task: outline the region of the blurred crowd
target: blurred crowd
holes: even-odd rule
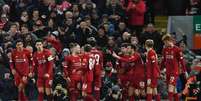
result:
[[[32,53],[36,51],[35,42],[39,39],[44,39],[44,47],[50,50],[54,58],[54,70],[53,95],[61,95],[67,99],[68,97],[68,92],[62,84],[64,80],[61,76],[62,72],[62,62],[65,56],[69,54],[70,43],[77,43],[81,46],[87,45],[87,39],[93,37],[94,37],[97,43],[98,49],[102,51],[104,56],[103,66],[106,67],[102,70],[106,73],[102,77],[103,86],[101,93],[101,98],[104,99],[110,91],[119,91],[120,88],[116,85],[114,87],[113,82],[116,82],[118,78],[112,78],[110,73],[115,74],[116,59],[112,56],[111,51],[119,53],[122,43],[129,43],[137,47],[135,48],[140,54],[144,62],[146,62],[145,54],[146,50],[144,45],[147,39],[152,39],[154,42],[154,48],[159,57],[160,62],[163,46],[162,36],[167,32],[155,30],[154,21],[154,15],[156,15],[154,11],[157,6],[153,8],[153,2],[157,2],[159,0],[0,0],[0,73],[0,99],[4,100],[17,99],[17,89],[13,82],[13,77],[9,65],[9,58],[13,49],[15,48],[17,39],[23,40],[24,46],[27,49]],[[195,75],[191,67],[194,67],[198,65],[200,61],[199,57],[189,49],[186,41],[187,39],[185,33],[182,33],[182,40],[175,40],[175,44],[182,49],[186,62],[187,70],[190,75]],[[186,6],[184,14],[191,15],[195,15],[200,14],[200,0],[188,0],[190,3]],[[27,92],[31,99],[37,99],[37,89],[33,85],[29,85],[29,89],[33,89],[32,92]],[[164,83],[165,75],[162,71],[162,77],[159,81],[159,85],[158,89],[164,89]],[[167,97],[167,92],[163,92],[163,90],[159,90],[163,99]],[[112,69],[106,69],[108,61],[112,63]],[[186,83],[181,80],[180,82],[183,87],[180,91],[182,92]],[[171,8],[168,11],[172,13]]]

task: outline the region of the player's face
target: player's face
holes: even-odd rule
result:
[[[18,42],[17,44],[16,42],[16,48],[18,49],[22,49],[23,47],[23,43],[22,42]]]
[[[121,51],[124,55],[127,51],[127,48],[125,47],[121,47]]]
[[[80,46],[78,45],[76,46],[75,46],[73,50],[74,50],[75,53],[79,54],[81,51]]]
[[[37,50],[42,50],[43,47],[43,43],[41,42],[37,42],[36,45]]]
[[[131,54],[132,53],[134,52],[131,46],[128,46],[127,49],[127,53]]]
[[[164,41],[165,46],[171,46],[172,42],[173,41],[167,40]]]

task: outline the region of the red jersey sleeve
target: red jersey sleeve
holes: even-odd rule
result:
[[[118,60],[125,62],[133,62],[137,60],[138,58],[138,56],[132,55],[131,57],[127,58],[120,57],[120,59]]]
[[[11,53],[11,57],[10,55],[9,60],[10,69],[13,70],[15,67],[14,68],[15,64],[15,59],[14,61],[15,54],[14,49]]]
[[[153,68],[157,68],[157,57],[155,53],[156,52],[151,51],[149,53],[148,51],[147,58],[147,78],[149,79],[151,76],[152,75],[151,72]]]
[[[32,73],[38,72],[36,71],[38,64],[38,62],[36,57],[36,53],[34,53],[33,56],[33,60],[34,64],[30,70],[31,74]]]
[[[186,67],[185,62],[182,51],[180,48],[177,48],[177,55],[176,55],[179,62],[181,66],[182,71],[183,73],[186,72]]]
[[[47,72],[51,77],[53,74],[53,61],[54,59],[50,51],[48,50],[46,50],[46,54],[47,62]]]
[[[63,64],[62,62],[63,67],[64,77],[68,77],[69,76],[68,73],[69,60],[69,56],[65,56],[64,59]]]
[[[33,56],[31,52],[29,50],[25,50],[27,58],[28,58],[30,68],[29,66],[29,70],[31,70],[28,72],[31,72],[34,66]]]

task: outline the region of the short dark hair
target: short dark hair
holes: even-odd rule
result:
[[[84,47],[84,51],[89,52],[91,51],[92,47],[90,44],[85,44]]]
[[[69,46],[70,49],[74,48],[76,46],[80,44],[77,43],[70,43]]]
[[[136,46],[130,43],[129,42],[128,46],[132,46],[130,47],[135,50],[138,48]]]
[[[35,45],[38,41],[39,42],[43,43],[43,40],[42,39],[38,39],[35,41]]]
[[[16,44],[20,42],[22,42],[23,44],[23,40],[21,39],[17,39],[16,42]]]
[[[127,47],[128,45],[128,43],[123,43],[122,42],[121,47]]]
[[[87,43],[91,45],[93,47],[97,46],[96,45],[96,39],[93,37],[91,37],[87,39]]]
[[[154,44],[154,41],[150,39],[149,39],[145,41],[145,45],[150,48],[153,48]]]

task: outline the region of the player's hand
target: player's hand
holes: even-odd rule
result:
[[[119,57],[114,51],[112,54],[113,57],[118,58]]]
[[[33,73],[29,73],[28,75],[30,78],[33,77]]]
[[[147,79],[147,85],[150,85],[151,83],[151,79]]]
[[[69,83],[70,81],[71,83],[71,79],[68,77],[64,79]]]
[[[49,74],[46,73],[44,76],[45,78],[49,78],[50,77]]]
[[[16,70],[15,69],[11,69],[13,70],[11,71],[14,76],[16,74]]]
[[[23,82],[27,82],[27,76],[23,76],[22,78]]]
[[[87,96],[87,93],[84,91],[82,91],[82,96],[85,97]]]
[[[189,77],[188,73],[186,71],[185,73],[185,78],[188,79]]]
[[[95,86],[94,89],[96,91],[100,91],[100,87]]]

